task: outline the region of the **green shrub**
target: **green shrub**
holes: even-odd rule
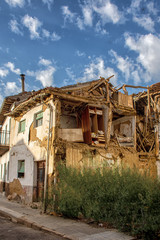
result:
[[[77,217],[80,215],[86,218],[95,220],[96,221],[105,221],[113,225],[120,230],[129,232],[133,235],[147,239],[155,239],[160,233],[160,184],[157,180],[153,180],[146,176],[139,174],[136,170],[124,169],[119,170],[117,169],[112,170],[110,169],[84,169],[81,171],[63,166],[62,164],[59,168],[59,180],[57,185],[53,187],[54,192],[56,196],[56,201],[57,211],[68,217]]]

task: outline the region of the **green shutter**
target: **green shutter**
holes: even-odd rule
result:
[[[25,130],[25,120],[21,122],[21,131],[24,132]]]
[[[25,130],[25,120],[24,120],[19,123],[19,127],[18,132],[21,133],[19,132],[24,132]]]
[[[43,112],[40,112],[36,114],[36,120],[40,120],[39,119],[43,118]]]

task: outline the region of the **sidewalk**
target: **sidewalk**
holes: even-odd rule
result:
[[[131,240],[134,238],[119,232],[113,229],[99,228],[92,227],[87,224],[80,222],[75,220],[65,219],[61,217],[50,216],[45,214],[40,214],[40,211],[37,209],[33,209],[27,206],[13,202],[8,201],[7,199],[0,194],[0,214],[7,217],[10,217],[12,221],[26,225],[26,226],[46,232],[54,233],[68,239],[77,240]]]

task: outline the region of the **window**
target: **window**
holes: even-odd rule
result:
[[[34,115],[34,127],[37,127],[42,126],[43,122],[43,112],[41,111],[37,113]]]
[[[7,164],[7,180],[9,180],[9,161]]]
[[[20,120],[19,127],[19,131],[17,132],[21,133],[19,132],[24,132],[25,130],[25,121],[27,120],[22,120],[21,122]]]
[[[25,160],[18,160],[18,178],[24,178],[25,168]]]

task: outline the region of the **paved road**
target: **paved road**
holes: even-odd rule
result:
[[[37,240],[63,240],[65,239],[61,237],[56,235],[51,235],[47,233],[29,228],[19,224],[15,223],[13,223],[6,218],[0,216],[0,240]]]

